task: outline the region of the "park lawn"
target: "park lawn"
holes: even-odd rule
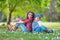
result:
[[[20,27],[19,26],[18,30],[10,32],[8,31],[6,26],[4,25],[0,26],[0,40],[60,40],[60,23],[57,22],[53,23],[48,22],[43,24],[48,27],[49,30],[52,29],[55,31],[52,33],[48,33],[50,34],[43,32],[37,34],[36,32],[36,34],[30,33],[25,33],[21,31]]]

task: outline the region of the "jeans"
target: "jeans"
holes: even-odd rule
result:
[[[49,30],[44,26],[40,26],[31,31],[34,33],[38,33],[45,30]]]
[[[37,28],[33,30],[32,28],[32,32],[34,33],[38,33],[41,32],[41,28],[39,27],[37,27]]]
[[[47,27],[43,26],[39,27],[41,28],[41,31],[48,30]]]
[[[24,32],[28,32],[27,27],[23,24],[15,24],[16,29],[17,27],[18,29],[19,25]]]

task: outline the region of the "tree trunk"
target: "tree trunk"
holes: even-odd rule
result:
[[[55,6],[54,8],[55,4],[55,0],[51,0],[50,3],[50,14],[49,12],[50,18],[50,22],[54,21],[53,20],[53,15],[55,12]]]
[[[2,11],[0,11],[0,22],[2,22]]]
[[[18,0],[16,0],[16,2],[13,8],[11,10],[10,7],[11,6],[9,2],[8,4],[9,10],[9,12],[7,20],[7,25],[10,25],[11,17],[12,13],[14,10],[18,2]]]
[[[7,21],[7,25],[10,25],[11,16],[12,12],[10,11],[8,15]]]

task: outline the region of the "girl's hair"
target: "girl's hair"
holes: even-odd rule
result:
[[[32,17],[34,21],[34,15],[35,17],[34,12],[30,11],[27,13],[27,20],[28,18],[28,14],[31,13],[32,13]]]

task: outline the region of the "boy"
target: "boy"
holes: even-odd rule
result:
[[[49,33],[53,32],[53,30],[49,31],[48,30],[44,25],[43,26],[40,20],[41,16],[40,14],[36,14],[34,20],[32,24],[32,32],[34,33],[38,33],[42,31],[47,32],[45,33]]]

